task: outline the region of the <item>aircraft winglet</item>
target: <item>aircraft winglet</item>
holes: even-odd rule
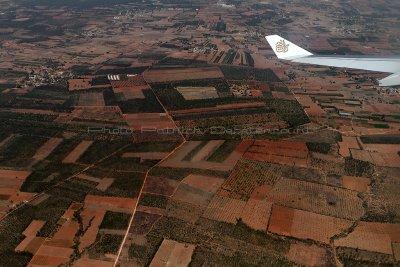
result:
[[[265,37],[268,42],[278,58],[280,59],[291,60],[293,59],[305,57],[313,55],[313,54],[306,50],[277,35],[270,35]]]

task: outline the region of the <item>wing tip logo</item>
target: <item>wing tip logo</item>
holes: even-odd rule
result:
[[[289,48],[289,44],[286,44],[284,40],[280,40],[280,41],[276,43],[276,51],[279,53],[284,53],[288,52]]]

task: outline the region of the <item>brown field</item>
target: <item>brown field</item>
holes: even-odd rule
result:
[[[29,176],[31,172],[27,171],[23,171],[4,169],[0,169],[0,181],[5,180],[3,179],[21,180],[22,182]]]
[[[114,181],[114,179],[112,178],[98,178],[89,176],[85,174],[80,174],[76,176],[77,178],[97,183],[96,189],[101,190],[99,191],[104,191],[108,189],[108,187],[110,187]]]
[[[309,245],[301,243],[292,243],[289,251],[286,256],[290,260],[296,263],[301,265],[313,267],[320,266],[327,266],[327,259],[328,255],[327,254],[326,249],[315,245]]]
[[[130,128],[136,131],[145,131],[143,132],[152,131],[156,132],[159,131],[176,129],[174,122],[164,113],[138,113],[136,114],[125,114],[123,115]]]
[[[327,113],[321,107],[312,100],[310,96],[306,95],[296,95],[296,98],[298,102],[302,105],[306,112],[308,116],[315,117],[322,117]]]
[[[276,205],[273,205],[272,212],[270,219],[268,230],[269,232],[285,236],[290,236],[301,239],[311,239],[318,242],[329,244],[330,238],[338,234],[352,225],[351,221],[305,211],[288,208]]]
[[[140,158],[140,162],[143,162],[149,160],[161,160],[170,154],[167,152],[127,152],[122,155],[123,158]]]
[[[50,138],[49,140],[38,149],[36,153],[33,157],[36,161],[40,161],[48,157],[53,151],[63,140],[62,138]]]
[[[339,154],[344,157],[346,157],[350,156],[350,149],[353,148],[360,149],[359,144],[356,137],[344,136],[342,136],[342,142],[339,142]]]
[[[36,253],[40,247],[45,241],[45,237],[34,237],[25,248],[24,251],[28,252],[32,254],[36,254]]]
[[[370,183],[371,183],[370,179],[364,177],[346,176],[342,176],[341,181],[342,179],[342,184],[344,188],[357,191],[360,192],[368,192],[370,189]]]
[[[62,162],[65,163],[75,163],[85,152],[88,148],[92,145],[93,141],[83,141],[73,149]]]
[[[28,171],[21,171],[4,169],[0,169],[0,218],[2,218],[9,210],[13,208],[20,203],[32,199],[36,193],[20,192],[19,190],[22,185],[27,177],[32,173]]]
[[[392,243],[399,242],[400,240],[400,225],[396,224],[381,223],[369,222],[365,222],[361,221],[351,233],[346,237],[335,240],[335,246],[343,247],[347,247],[386,254],[393,254]]]
[[[197,175],[189,175],[180,184],[175,192],[172,197],[172,201],[169,203],[167,208],[168,212],[168,216],[175,217],[179,219],[194,223],[198,220],[203,213],[207,206],[210,202],[213,196],[223,181],[222,179],[214,177],[203,176]]]
[[[36,236],[36,235],[40,229],[44,226],[45,222],[46,221],[37,220],[33,220],[29,225],[24,231],[22,234],[28,237],[29,236]]]
[[[181,110],[171,111],[171,115],[175,116],[184,115],[205,114],[209,114],[213,112],[217,112],[224,111],[240,109],[247,109],[261,107],[259,108],[264,107],[266,106],[265,102],[251,102],[247,103],[242,103],[228,104],[218,105],[215,107],[207,107],[201,108],[185,109]]]
[[[127,77],[127,79],[126,80],[122,80],[116,81],[112,80],[111,83],[114,93],[119,94],[119,93],[123,95],[124,96],[124,100],[137,99],[145,99],[145,95],[143,93],[144,90],[148,90],[150,89],[146,82],[141,75],[137,75],[135,76]]]
[[[118,106],[107,106],[101,107],[75,107],[73,111],[69,115],[68,117],[64,117],[60,116],[59,118],[55,119],[60,122],[69,122],[73,121],[80,122],[78,121],[101,122],[106,122],[124,124],[126,123],[121,110]]]
[[[31,260],[28,265],[29,266],[59,266],[65,264],[69,261],[69,257],[67,258],[55,256],[45,255],[40,255],[36,254]],[[71,256],[73,251],[71,248],[70,251]],[[54,251],[53,251],[54,253],[56,252]]]
[[[245,160],[246,159],[264,162],[268,162],[286,165],[293,166],[308,167],[308,159],[309,155],[307,147],[304,142],[283,141],[256,140],[254,143],[247,151],[244,155]]]
[[[218,92],[217,91],[215,87],[177,87],[176,90],[187,100],[210,99],[219,98]]]
[[[272,186],[265,184],[263,185],[257,186],[253,191],[250,196],[250,199],[261,200],[266,199],[266,198],[268,194],[272,188]]]
[[[222,78],[224,77],[220,69],[216,67],[205,67],[201,68],[186,68],[164,69],[151,69],[144,72],[144,77],[147,82],[152,83],[162,83],[167,82],[187,80],[208,79]]]
[[[182,202],[189,203],[198,206],[202,206],[204,207],[208,204],[212,197],[212,194],[206,192],[201,190],[182,183],[178,187],[175,193],[173,194],[172,199]]]
[[[384,167],[389,167],[396,168],[400,166],[400,156],[396,153],[384,153],[371,151],[355,149],[350,149],[350,151],[352,158],[363,161],[372,163],[373,164],[377,166]]]
[[[93,209],[89,208],[91,207],[85,206],[81,214],[83,226],[86,230],[82,237],[80,239],[79,247],[79,251],[83,251],[83,250],[91,245],[95,242],[99,229],[103,219],[106,212],[106,210]]]
[[[97,209],[101,210],[102,209],[110,211],[118,212],[131,213],[133,212],[136,205],[137,199],[126,198],[118,197],[109,197],[103,196],[87,195],[85,198],[85,207],[87,207],[93,209]]]
[[[77,267],[112,267],[114,266],[114,262],[99,260],[91,259],[83,257],[74,262],[74,266]]]
[[[156,223],[162,216],[163,215],[154,214],[140,211],[136,211],[134,215],[133,221],[129,230],[131,234],[138,235],[143,235],[148,233],[151,229],[155,222]]]
[[[26,237],[19,243],[19,244],[15,249],[16,252],[31,251],[32,251],[36,252],[40,245],[43,243],[44,239],[43,240],[39,239],[36,238],[36,236],[39,231],[44,225],[47,222],[38,220],[33,220],[29,225],[24,231],[22,234]]]
[[[188,266],[191,261],[192,255],[196,246],[192,244],[180,243],[173,240],[164,239],[153,259],[150,264],[150,267],[171,266],[181,267]]]
[[[266,231],[268,227],[268,224],[272,208],[273,203],[263,200],[258,200],[250,199],[246,204],[242,213],[241,216],[243,223],[244,223],[253,229],[262,231]]]
[[[357,192],[335,187],[293,179],[281,178],[283,179],[278,180],[271,191],[267,194],[267,199],[279,205],[280,205],[326,215],[352,220],[356,220],[363,216],[364,210],[361,199],[357,196]]]
[[[199,220],[205,210],[205,206],[198,205],[187,202],[189,199],[181,194],[173,199],[169,201],[166,209],[168,217],[172,217],[189,223],[194,224]],[[206,203],[208,201],[207,198],[199,194],[193,196],[197,199],[195,199],[190,202]],[[178,200],[179,197],[185,200],[185,201]],[[180,192],[184,192],[183,190]]]
[[[203,217],[214,220],[221,221],[229,223],[236,224],[237,220],[241,218],[241,214],[243,210],[246,205],[246,202],[241,200],[233,199],[216,195],[211,201],[209,205],[205,211]]]
[[[30,266],[35,265],[41,265],[56,266],[61,265],[68,262],[70,257],[73,253],[73,249],[71,248],[66,248],[50,246],[42,245],[36,253],[31,260],[29,264]]]
[[[241,160],[235,167],[231,173],[228,179],[223,183],[222,188],[230,197],[245,200],[249,199],[250,197],[256,189],[263,185],[267,186],[272,187],[280,177],[267,167],[254,161]]]
[[[105,102],[104,97],[102,92],[89,92],[91,93],[86,93],[80,94],[78,104],[77,106],[88,106],[101,107],[105,106]]]
[[[363,150],[365,150],[373,152],[377,152],[383,154],[387,153],[390,154],[397,154],[400,150],[400,145],[398,144],[366,144],[362,143],[361,145]]]
[[[80,79],[70,79],[68,82],[68,87],[70,91],[80,90],[89,89],[91,86],[92,78],[82,78]]]
[[[224,181],[223,179],[217,177],[205,176],[200,175],[190,174],[182,180],[182,183],[186,184],[194,188],[213,194],[215,194]]]
[[[77,221],[71,220],[72,221],[68,221],[61,225],[61,226],[51,239],[53,240],[62,241],[63,244],[69,244],[66,246],[70,247],[73,246],[76,233],[79,231],[79,224]]]
[[[153,176],[148,176],[146,180],[146,182],[144,186],[143,192],[148,193],[158,194],[160,195],[171,196],[174,192],[178,186],[179,182],[166,178],[157,177]]]

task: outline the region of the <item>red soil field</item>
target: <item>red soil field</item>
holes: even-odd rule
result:
[[[369,191],[370,187],[370,183],[371,183],[370,179],[363,177],[348,176],[344,176],[340,179],[342,179],[342,183],[343,187],[348,189],[353,190],[360,192],[365,192]]]
[[[361,221],[356,227],[353,232],[346,237],[336,240],[335,241],[335,245],[338,246],[349,247],[369,251],[387,254],[393,254],[392,246],[392,242],[394,243],[400,241],[400,225],[396,224],[382,223],[369,222],[365,222]]]
[[[101,209],[118,212],[132,213],[135,207],[137,200],[137,199],[126,198],[120,197],[109,197],[103,196],[87,195],[85,198],[85,207],[96,209]]]
[[[352,222],[347,220],[300,210],[288,208],[281,206],[273,205],[268,231],[279,235],[290,236],[301,239],[311,239],[322,243],[329,244],[330,238],[351,226]]]

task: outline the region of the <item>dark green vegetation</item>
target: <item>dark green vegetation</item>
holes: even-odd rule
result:
[[[86,171],[85,174],[96,178],[110,178],[114,179],[113,183],[107,188],[105,192],[100,192],[102,191],[92,189],[91,194],[104,195],[110,196],[121,197],[133,198],[137,197],[142,186],[145,173],[134,172],[120,171],[105,169],[99,167],[95,167]]]
[[[168,110],[174,110],[196,108],[213,107],[217,105],[225,104],[246,102],[246,99],[238,99],[233,97],[229,92],[229,85],[226,80],[222,79],[205,79],[201,80],[191,80],[178,82],[174,82],[166,84],[153,84],[152,87],[157,95],[160,101],[165,105]],[[212,99],[184,100],[186,99],[175,89],[182,86],[197,87],[215,87],[220,97]]]
[[[313,152],[323,153],[324,154],[328,154],[331,148],[331,144],[327,143],[309,142],[306,143],[306,144],[309,150]]]
[[[361,136],[360,138],[362,142],[367,144],[371,143],[382,144],[400,144],[400,135],[363,135],[365,136]]]
[[[108,174],[109,179],[110,177],[115,179],[111,186],[105,192],[107,195],[119,197],[128,197],[132,198],[138,196],[143,183],[144,174],[140,173],[124,172],[113,172]]]
[[[164,209],[167,207],[168,200],[169,198],[164,196],[158,195],[146,194],[142,194],[140,200],[139,199],[139,204],[144,206],[155,207],[159,208]]]
[[[283,120],[287,122],[290,127],[296,127],[307,123],[310,122],[310,121],[307,115],[304,111],[302,107],[297,101],[278,99],[268,99],[267,101],[266,99],[267,106],[272,108],[281,118]]]
[[[348,175],[355,176],[365,176],[370,177],[374,169],[374,166],[370,163],[351,158],[346,158],[345,161],[345,169]]]
[[[361,250],[349,248],[345,248],[339,247],[337,251],[339,258],[345,267],[361,267],[384,266],[382,267],[399,266],[393,260],[392,255],[383,254],[375,252],[369,252]]]
[[[73,103],[73,97],[69,95],[67,90],[65,87],[51,86],[41,86],[33,89],[27,93],[22,96],[10,93],[2,95],[0,99],[0,108],[12,108],[35,109],[46,110],[58,112],[62,112],[71,111]],[[33,116],[33,113],[28,115]]]
[[[146,253],[147,248],[144,246],[137,245],[135,244],[131,244],[129,248],[129,257],[132,258],[139,258]]]
[[[83,169],[83,167],[78,165],[70,164],[63,164],[55,162],[45,161],[35,165],[31,174],[25,181],[21,187],[21,191],[32,192],[42,192],[47,190],[56,184],[60,182],[65,180],[70,177],[74,174]]]
[[[8,145],[5,149],[0,152],[0,165],[11,167],[25,167],[29,165],[32,161],[32,157],[36,152],[36,150],[44,144],[48,140],[45,138],[40,136],[36,136],[20,135],[12,140],[11,144]]]
[[[15,113],[9,112],[0,112],[0,121],[2,122],[0,125],[0,132],[4,133],[25,134],[23,135],[35,136],[33,135],[50,137],[58,135],[61,132],[65,130],[76,131],[82,131],[83,126],[68,126],[63,124],[56,123],[52,121],[58,116],[54,115],[26,114]],[[86,126],[85,130],[86,132],[87,128]],[[1,102],[1,96],[0,99]]]
[[[100,229],[114,229],[119,230],[126,229],[129,225],[129,223],[131,215],[129,214],[117,212],[107,211],[100,226]]]
[[[119,106],[123,113],[160,113],[164,111],[162,107],[159,103],[156,97],[151,90],[143,90],[143,93],[146,99],[140,99],[124,100],[123,97],[116,94],[111,90],[106,90],[104,93],[104,98],[106,102],[106,105],[113,106]]]
[[[95,257],[99,255],[103,255],[107,253],[116,254],[123,240],[123,236],[117,235],[105,234],[99,233],[97,236],[95,243],[89,248],[89,254],[91,254]]]
[[[376,128],[387,129],[391,127],[387,124],[381,123],[379,124],[374,124],[373,126]]]
[[[268,235],[263,232],[253,230],[245,225],[240,221],[235,225],[203,219],[201,219],[195,224],[188,223],[171,217],[167,218],[164,217],[157,221],[147,236],[149,245],[146,249],[142,247],[132,255],[140,259],[143,264],[149,264],[156,251],[164,238],[175,240],[179,242],[195,244],[197,247],[192,258],[191,266],[227,266],[231,264],[235,266],[291,266],[291,263],[286,260],[283,255],[288,251],[290,243],[282,239],[276,238]],[[226,248],[227,244],[227,240],[229,240],[229,253]]]
[[[128,138],[121,138],[121,139],[110,141],[111,140],[101,141],[95,141],[85,152],[81,157],[79,161],[86,164],[92,164],[108,156],[119,149],[121,149],[125,146],[127,146],[131,144],[131,140]]]
[[[35,206],[27,205],[19,209],[0,222],[0,240],[7,242],[0,242],[0,266],[25,266],[31,258],[31,255],[27,253],[16,253],[14,250],[17,245],[22,241],[23,237],[22,233],[31,222],[33,219],[46,221],[46,223],[40,231],[38,235],[41,236],[48,237],[54,230],[59,219],[71,203],[71,200],[65,196],[55,195],[50,197],[50,198]]]

